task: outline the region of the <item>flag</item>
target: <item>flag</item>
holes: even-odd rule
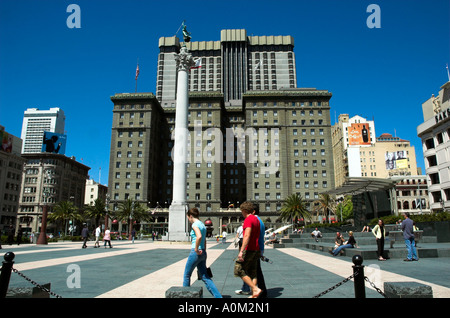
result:
[[[261,65],[261,61],[258,61],[257,65],[255,66],[255,70],[259,69],[260,65]]]
[[[135,80],[137,80],[139,73],[139,65],[137,65],[136,72]]]
[[[195,64],[192,68],[192,69],[196,69],[201,67],[202,62],[202,58],[198,58],[200,59],[195,60]]]

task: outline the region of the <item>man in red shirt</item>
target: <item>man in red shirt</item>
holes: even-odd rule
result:
[[[234,270],[234,275],[241,278],[252,290],[252,294],[251,298],[257,298],[262,291],[257,287],[257,270],[258,260],[260,257],[260,251],[258,241],[260,233],[260,226],[258,218],[252,214],[254,209],[253,203],[247,201],[241,204],[240,207],[243,217],[245,218],[243,227],[244,233],[243,242],[238,255]]]

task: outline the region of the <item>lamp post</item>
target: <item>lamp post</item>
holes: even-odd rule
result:
[[[109,210],[110,196],[109,194],[106,194],[105,205],[105,212],[106,210],[105,219],[104,230],[105,232],[108,227],[108,220],[109,216],[108,214]]]
[[[48,190],[44,190],[44,202],[45,200],[43,207],[41,223],[41,228],[39,237],[36,244],[40,245],[44,245],[48,244],[47,239],[46,232],[47,226],[48,206],[47,201],[50,196],[49,194],[49,190],[47,189]]]
[[[48,205],[48,200],[50,197],[50,192],[49,188],[47,188],[42,191],[43,196],[43,200],[44,202],[42,211],[41,228],[38,240],[37,240],[36,244],[43,245],[44,245],[48,244],[47,239],[46,233],[47,227]],[[44,185],[48,182],[43,182],[51,179],[49,170],[44,171],[42,170],[42,187],[44,187]],[[42,169],[44,169],[43,165]]]
[[[129,233],[129,240],[132,240],[133,223],[133,214],[134,210],[135,202],[132,202],[131,209],[131,213],[129,217],[130,222]]]

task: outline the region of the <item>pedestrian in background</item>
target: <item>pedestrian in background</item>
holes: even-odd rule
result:
[[[100,247],[99,244],[99,237],[101,233],[101,227],[99,224],[98,226],[95,230],[95,234],[96,242],[95,240],[94,248],[98,248]]]
[[[405,242],[407,249],[407,258],[403,260],[405,261],[418,261],[418,258],[416,249],[415,244],[414,227],[413,222],[410,218],[410,215],[407,211],[405,214],[404,212],[405,218],[406,219],[402,221],[401,227],[405,241]]]
[[[108,242],[109,247],[112,248],[111,243],[111,236],[110,231],[111,230],[107,229],[105,230],[105,234],[103,238],[104,242],[104,246],[106,249],[106,245]]]
[[[19,226],[17,236],[17,243],[19,246],[22,242],[23,230],[20,224]]]
[[[377,250],[378,260],[381,261],[385,261],[384,254],[384,248],[385,232],[385,228],[383,220],[379,219],[377,225],[372,229],[372,233],[376,236]]]
[[[89,233],[88,229],[87,224],[84,224],[84,229],[83,227],[81,235],[83,239],[83,244],[82,248],[87,248],[87,240],[89,236]]]

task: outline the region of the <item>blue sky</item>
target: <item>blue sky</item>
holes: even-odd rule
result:
[[[421,144],[416,128],[423,120],[421,105],[448,80],[446,64],[450,64],[450,2],[446,0],[421,1],[415,0],[316,0],[312,1],[294,0],[267,1],[263,0],[156,1],[132,0],[0,0],[0,123],[9,132],[20,137],[24,110],[33,107],[44,109],[59,107],[65,111],[67,140],[66,155],[75,157],[91,168],[89,175],[98,182],[101,168],[101,183],[107,183],[113,105],[109,98],[116,93],[134,92],[136,63],[139,58],[140,73],[138,83],[138,92],[156,92],[158,39],[163,36],[173,36],[185,19],[193,41],[220,40],[220,29],[246,29],[248,35],[290,35],[294,37],[298,83],[298,87],[313,87],[332,91],[331,108],[332,124],[339,114],[359,115],[375,121],[376,136],[389,132],[409,141],[415,146],[418,166],[424,168]],[[81,10],[81,28],[68,28],[66,22],[71,12],[66,12],[69,4],[78,4]],[[380,6],[381,28],[368,28],[366,21],[370,14],[366,9],[372,3]]]

